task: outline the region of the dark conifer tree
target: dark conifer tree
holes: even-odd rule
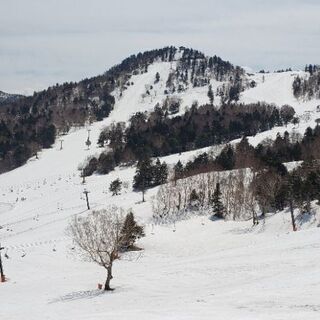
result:
[[[168,170],[167,165],[165,162],[161,163],[159,159],[159,157],[156,161],[156,162],[152,169],[153,177],[153,181],[152,185],[155,186],[163,184],[167,182]]]
[[[182,178],[183,176],[184,169],[182,164],[180,160],[179,160],[174,167],[174,180],[176,185],[176,181]]]
[[[160,75],[158,71],[155,76],[155,81],[154,82],[155,84],[159,82],[160,80]]]
[[[116,164],[114,158],[114,154],[112,153],[103,153],[99,156],[97,168],[97,172],[101,174],[106,174],[113,170],[115,168]]]
[[[227,170],[231,170],[234,168],[235,162],[235,156],[234,151],[231,145],[227,145],[216,159],[216,163],[220,165],[223,169]]]
[[[209,85],[208,91],[208,95],[209,99],[211,105],[213,105],[214,99],[214,94],[212,89],[212,85]]]
[[[150,188],[152,186],[153,178],[153,173],[152,160],[149,158],[145,158],[145,159],[138,162],[135,176],[134,177],[133,186],[134,190],[141,191],[142,191],[142,202],[146,201],[144,197],[146,189]]]
[[[135,249],[134,245],[137,239],[138,239],[145,236],[144,230],[142,226],[138,225],[136,221],[135,220],[134,215],[132,211],[130,211],[126,216],[123,227],[121,231],[121,243],[122,249],[126,251]]]
[[[144,190],[152,186],[152,182],[153,174],[152,169],[153,171],[152,165],[152,161],[149,157],[145,159],[138,162],[135,176],[134,177],[134,181],[133,188],[136,190]]]
[[[213,211],[214,216],[218,218],[224,218],[225,216],[225,211],[221,198],[222,194],[220,188],[220,183],[217,183],[216,186],[214,193],[212,197]]]
[[[122,182],[118,177],[115,181],[114,179],[110,184],[109,189],[109,191],[112,192],[113,197],[114,195],[118,195],[121,190]]]

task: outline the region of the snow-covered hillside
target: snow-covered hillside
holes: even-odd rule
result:
[[[306,112],[310,111],[310,112],[314,111],[315,106],[319,105],[319,101],[315,100],[311,100],[307,102],[303,101],[299,101],[294,97],[292,89],[292,84],[295,77],[299,76],[303,77],[307,77],[307,73],[300,71],[287,71],[289,72],[271,73],[267,73],[265,74],[261,73],[255,74],[249,78],[253,79],[257,84],[256,88],[249,89],[244,92],[241,97],[241,101],[245,103],[249,103],[253,102],[262,101],[273,103],[279,106],[286,104],[293,106],[298,114],[300,115]]]
[[[175,70],[177,64],[177,60],[172,62],[156,62],[149,66],[147,73],[133,76],[130,81],[134,84],[130,86],[123,92],[121,98],[119,88],[114,94],[118,101],[115,107],[122,110],[125,112],[129,111],[129,116],[139,111],[153,111],[154,107],[158,104],[162,105],[168,96],[169,95],[164,93],[166,89],[166,84],[169,74]],[[178,93],[174,93],[169,96],[174,98],[181,99],[181,108],[178,114],[183,114],[186,107],[190,108],[193,102],[197,102],[200,105],[209,103],[208,90],[208,86],[198,87],[189,86],[185,91]],[[223,85],[223,83],[212,79],[210,82],[214,91],[219,87]],[[159,82],[155,83],[155,76],[158,71],[160,78]],[[123,121],[124,118],[122,114],[118,114],[118,121]],[[150,94],[146,94],[147,90]]]
[[[135,171],[135,167],[121,167],[107,175],[87,177],[85,186],[79,176],[78,165],[88,156],[101,152],[96,143],[101,129],[114,121],[127,121],[136,111],[150,111],[165,99],[164,89],[167,78],[174,63],[156,62],[148,67],[148,72],[130,77],[131,85],[121,93],[115,90],[116,103],[109,117],[90,126],[90,137],[92,144],[89,151],[85,144],[89,128],[74,129],[68,134],[59,138],[54,146],[39,153],[39,159],[31,158],[27,164],[0,176],[0,241],[8,258],[3,258],[4,270],[9,281],[0,284],[0,319],[18,320],[23,318],[34,319],[129,319],[133,317],[145,319],[317,319],[320,315],[320,276],[318,270],[320,251],[319,213],[316,208],[312,217],[303,217],[296,233],[290,231],[290,217],[287,211],[266,218],[264,223],[252,229],[251,222],[233,222],[211,221],[208,216],[196,217],[178,223],[174,226],[153,226],[151,198],[157,193],[157,188],[147,191],[145,203],[141,203],[141,194],[132,191],[132,179]],[[113,285],[116,290],[110,294],[96,290],[97,283],[105,279],[104,270],[93,264],[81,261],[70,254],[71,241],[64,232],[72,215],[84,215],[88,213],[83,193],[84,189],[90,191],[89,198],[92,209],[98,209],[113,204],[120,205],[127,209],[132,208],[138,220],[146,226],[146,237],[141,240],[142,252],[128,255],[115,264]],[[241,102],[265,101],[271,103],[292,105],[301,119],[295,131],[303,133],[307,126],[315,126],[314,120],[320,116],[316,111],[320,101],[299,102],[293,97],[291,86],[296,72],[264,74],[256,74],[250,77],[258,83],[255,88],[248,89],[241,94]],[[182,109],[197,100],[199,104],[208,103],[207,87],[190,88],[183,92],[175,94],[182,102]],[[288,127],[274,128],[249,139],[254,146],[266,137],[275,137],[277,133],[294,129],[291,123]],[[112,196],[108,190],[110,182],[119,177],[127,185],[119,196]],[[171,165],[180,159],[185,162],[202,150],[196,150],[185,153],[163,157]],[[223,84],[212,81],[214,91]],[[154,85],[155,75],[159,71],[160,81]],[[60,151],[60,139],[64,141]]]

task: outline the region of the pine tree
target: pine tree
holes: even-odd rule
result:
[[[168,170],[167,165],[165,162],[161,163],[159,159],[157,159],[155,165],[152,169],[153,177],[153,181],[152,185],[155,186],[163,184],[167,182]]]
[[[183,173],[184,169],[182,164],[180,160],[179,160],[174,167],[174,180],[176,185],[177,180],[182,178],[183,177]]]
[[[101,174],[107,174],[114,169],[116,165],[114,157],[114,154],[111,152],[107,153],[104,153],[100,154],[98,161],[97,168],[97,172]]]
[[[150,158],[146,158],[146,159],[139,161],[137,165],[136,173],[134,177],[133,189],[137,190],[142,190],[148,188],[152,186],[152,175],[153,177],[152,168],[152,161]]]
[[[216,159],[216,163],[220,165],[224,170],[231,170],[234,168],[235,162],[235,154],[232,146],[228,144],[221,152],[220,155],[218,155]]]
[[[140,238],[145,236],[144,230],[143,227],[138,225],[134,218],[134,214],[131,210],[126,216],[123,227],[121,231],[121,245],[123,250],[135,249],[134,244],[136,240]]]
[[[112,192],[113,197],[114,195],[118,195],[121,190],[121,187],[122,183],[120,179],[118,177],[117,179],[111,182],[109,187],[109,191]]]
[[[220,183],[217,183],[216,186],[212,199],[213,207],[213,212],[215,217],[220,218],[224,218],[225,216],[225,211],[221,198],[222,193],[221,192],[220,187]]]
[[[211,105],[213,105],[214,99],[214,94],[212,89],[212,85],[209,85],[208,94],[209,100]]]
[[[134,177],[133,186],[134,190],[141,191],[142,191],[142,202],[146,201],[144,197],[146,189],[150,188],[152,186],[153,178],[153,171],[152,160],[149,158],[145,158],[145,159],[138,162],[135,176]]]
[[[158,71],[155,76],[155,81],[154,82],[155,84],[159,82],[160,80],[160,75]]]

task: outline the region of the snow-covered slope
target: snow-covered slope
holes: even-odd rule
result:
[[[259,101],[263,101],[276,104],[277,106],[281,106],[285,104],[288,104],[294,107],[297,113],[300,115],[307,111],[314,111],[315,106],[319,105],[319,101],[311,100],[308,102],[303,101],[299,101],[294,97],[292,88],[292,84],[296,76],[307,76],[306,72],[298,71],[291,71],[287,72],[273,73],[268,73],[264,74],[260,73],[251,76],[251,79],[257,83],[257,87],[249,89],[243,92],[241,96],[241,101],[247,103],[255,102]]]
[[[308,126],[313,127],[316,125],[315,120],[320,117],[319,109],[320,101],[315,99],[306,101],[298,100],[294,97],[292,89],[292,84],[296,76],[306,77],[307,73],[300,71],[292,71],[288,72],[260,74],[256,74],[251,77],[257,83],[256,87],[244,91],[241,96],[240,101],[244,103],[249,103],[261,101],[272,103],[278,106],[288,104],[294,108],[299,119],[300,123],[297,125],[290,124],[286,127],[276,127],[271,130],[259,134],[255,137],[250,138],[249,140],[251,144],[256,145],[264,139],[267,138],[275,139],[277,132],[283,134],[285,131],[299,133],[303,135]]]
[[[300,71],[289,71],[287,72],[263,73],[258,73],[248,76],[248,79],[256,82],[256,87],[247,89],[241,93],[239,102],[244,103],[250,103],[263,102],[272,103],[280,107],[283,105],[288,104],[294,108],[300,121],[299,125],[290,124],[286,127],[276,127],[271,130],[259,134],[249,139],[254,146],[266,138],[275,138],[278,132],[282,134],[286,131],[303,134],[308,126],[314,127],[316,125],[315,120],[320,117],[320,100],[313,99],[308,101],[298,100],[294,97],[292,89],[292,84],[296,76],[307,77],[307,73]],[[147,73],[132,77],[133,86],[129,86],[120,96],[119,92],[114,93],[117,99],[113,119],[116,121],[125,121],[133,114],[138,111],[152,111],[156,105],[164,102],[168,95],[164,94],[166,80],[170,71],[175,68],[175,62],[171,63],[163,63],[159,62],[151,65]],[[208,86],[194,88],[191,86],[184,92],[171,95],[181,100],[181,107],[178,115],[184,113],[186,107],[191,107],[192,103],[197,102],[199,105],[209,103],[208,90]],[[217,90],[225,84],[214,80],[210,80],[213,90],[216,95]],[[154,79],[157,71],[160,75],[160,82],[154,85]],[[220,97],[215,96],[215,106],[220,106]],[[150,90],[150,95],[146,95],[146,90]],[[152,90],[149,86],[153,86]]]
[[[86,149],[87,128],[77,129],[62,137],[64,149],[60,150],[60,138],[51,149],[43,150],[39,155],[39,160],[31,159],[26,165],[0,176],[0,240],[9,258],[3,258],[4,270],[9,281],[0,285],[0,319],[18,320],[27,317],[31,319],[130,319],[134,317],[144,319],[318,319],[320,312],[318,297],[320,293],[320,278],[318,270],[320,233],[317,227],[319,214],[302,219],[299,232],[291,233],[289,215],[286,211],[267,218],[264,223],[252,229],[251,222],[214,222],[203,216],[180,222],[173,226],[154,226],[151,219],[152,213],[151,198],[157,192],[157,188],[147,191],[147,202],[141,203],[141,194],[132,192],[131,185],[135,168],[119,168],[105,176],[92,175],[82,186],[77,167],[87,156],[101,151],[95,144],[102,127],[114,121],[127,121],[134,112],[152,110],[156,103],[164,99],[164,84],[174,64],[157,62],[149,66],[147,73],[133,76],[130,81],[134,82],[121,94],[114,91],[117,101],[109,118],[90,126],[91,150]],[[114,204],[133,209],[139,221],[146,225],[146,237],[140,242],[145,251],[128,256],[116,263],[113,284],[116,290],[105,294],[95,289],[98,283],[104,281],[104,270],[90,263],[83,262],[70,255],[70,241],[64,233],[70,217],[76,214],[83,215],[88,213],[83,195],[84,188],[90,191],[89,196],[92,210]],[[297,102],[290,91],[295,72],[284,73],[266,74],[264,82],[260,73],[252,76],[259,85],[242,93],[240,101],[247,102],[261,101],[293,105],[302,120],[297,130],[303,132],[307,125],[315,126],[314,119],[318,117],[316,110],[319,101]],[[179,95],[183,106],[189,106],[195,99],[201,104],[208,102],[207,87],[189,89]],[[109,183],[118,177],[127,184],[121,195],[112,197],[108,190]],[[292,129],[290,124],[287,128],[276,128],[249,139],[254,144],[269,136],[274,137],[277,132]],[[163,159],[172,164],[181,159],[185,162],[200,150],[178,155],[171,155]],[[160,81],[153,85],[156,71],[160,73]],[[152,85],[151,94],[146,96],[144,91]],[[215,90],[220,83],[212,83]]]
[[[154,107],[158,104],[162,105],[167,97],[173,97],[181,100],[181,106],[179,114],[183,114],[186,107],[190,108],[194,101],[200,105],[209,103],[208,92],[208,86],[196,87],[189,86],[185,91],[179,93],[169,94],[171,95],[165,94],[167,80],[169,75],[176,67],[177,61],[171,62],[156,62],[150,65],[147,73],[132,76],[130,80],[133,84],[123,91],[121,97],[119,89],[114,92],[114,94],[117,99],[116,108],[123,111],[118,114],[118,121],[123,121],[124,119],[122,112],[130,112],[126,116],[131,115],[139,111],[153,111]],[[220,86],[222,86],[223,82],[219,82],[213,79],[212,78],[211,83],[214,92]],[[160,78],[159,83],[155,83],[155,76],[158,71]],[[146,94],[147,90],[151,94]]]

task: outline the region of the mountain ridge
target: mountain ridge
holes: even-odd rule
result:
[[[270,73],[264,73],[248,74],[244,69],[216,56],[210,57],[199,51],[189,48],[172,46],[147,51],[130,56],[100,75],[74,82],[58,84],[40,92],[35,92],[33,96],[23,97],[2,103],[0,111],[0,172],[10,170],[25,163],[27,159],[34,155],[41,149],[50,147],[54,142],[57,136],[65,134],[73,127],[83,126],[108,117],[116,102],[124,105],[128,118],[133,114],[142,110],[152,111],[156,106],[168,105],[173,116],[181,115],[186,108],[190,108],[195,103],[200,105],[209,104],[218,107],[225,104],[241,101],[245,93],[256,89],[257,85],[261,86]],[[312,99],[312,94],[318,96],[313,80],[312,92],[307,95]],[[301,73],[302,79],[308,79],[308,73]],[[289,78],[290,87],[294,79]],[[299,73],[291,72],[296,78]],[[177,110],[178,103],[182,108]]]
[[[23,95],[19,94],[11,94],[1,91],[0,92],[0,104],[8,103],[9,101],[9,103],[17,100],[23,97]]]
[[[146,73],[149,65],[160,59],[163,63],[172,63],[179,51],[180,56],[175,62],[179,61],[180,74],[176,74],[171,70],[171,78],[166,85],[169,95],[178,90],[184,90],[187,82],[198,87],[207,86],[209,77],[214,77],[219,81],[228,80],[227,77],[231,76],[235,79],[238,75],[243,74],[243,70],[216,56],[207,59],[204,54],[192,49],[169,47],[165,47],[130,56],[117,65],[100,75],[74,83],[73,82],[52,86],[45,90],[37,92],[30,96],[12,101],[6,101],[0,111],[0,171],[6,171],[21,165],[29,158],[42,148],[48,148],[54,142],[56,134],[64,134],[73,126],[83,126],[86,122],[99,121],[108,116],[114,105],[115,99],[112,93],[118,90],[120,95],[125,91],[130,84],[129,79],[136,74]]]

